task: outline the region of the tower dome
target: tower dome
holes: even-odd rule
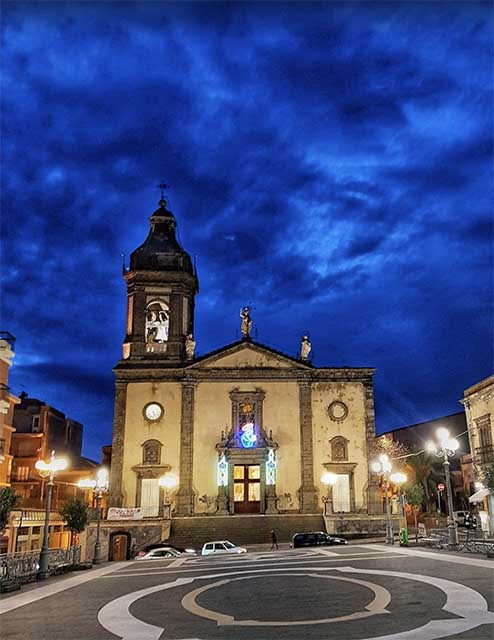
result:
[[[181,247],[176,238],[176,221],[172,212],[168,210],[166,200],[161,198],[158,209],[150,216],[151,228],[145,241],[136,249],[132,253],[130,257],[130,271],[182,271],[190,274],[194,273],[192,262],[187,252]]]

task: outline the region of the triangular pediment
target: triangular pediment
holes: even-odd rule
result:
[[[190,367],[193,368],[225,368],[229,369],[248,368],[273,368],[282,369],[307,368],[309,365],[281,353],[273,349],[252,341],[242,341],[228,346],[206,355],[201,358]]]

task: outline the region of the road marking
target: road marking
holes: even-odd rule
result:
[[[254,560],[248,563],[244,562],[235,564],[231,563],[224,563],[218,559],[216,563],[209,563],[205,566],[201,567],[192,560],[186,558],[186,567],[194,566],[194,569],[183,568],[187,571],[200,571],[222,568],[252,566],[259,564],[261,566],[272,564],[276,566],[297,563],[304,560],[300,558],[291,558],[287,557],[286,560],[281,562],[273,558],[269,560]],[[158,560],[146,562],[146,566],[141,566],[142,561],[138,561],[138,565],[131,567],[127,567],[128,571],[121,570],[119,575],[132,575],[132,572],[136,570],[138,566],[140,571],[144,572],[149,571],[156,571],[156,568],[164,569],[176,566],[174,563],[162,565],[158,564]],[[378,552],[374,551],[368,552],[359,552],[355,553],[339,554],[331,552],[324,553],[332,557],[345,558],[357,556],[370,556],[374,558],[378,557],[377,553],[384,555],[389,554],[389,550],[385,550]],[[312,561],[319,561],[324,562],[325,558],[317,557],[323,555],[322,553],[315,553],[305,557],[306,562],[308,557]],[[397,549],[391,553],[400,554],[402,551]],[[149,566],[151,562],[155,563]]]
[[[319,571],[337,571],[343,573],[359,573],[400,578],[422,582],[436,587],[446,594],[446,603],[442,609],[461,617],[453,620],[433,620],[416,629],[373,638],[367,640],[435,640],[460,633],[484,624],[494,623],[494,613],[488,611],[487,602],[483,596],[469,587],[448,580],[417,574],[381,570],[359,569],[349,566],[344,567],[317,567],[304,569]],[[118,598],[104,606],[98,614],[98,620],[103,627],[124,640],[158,640],[165,628],[150,625],[135,618],[130,612],[131,605],[136,601],[156,592],[191,583],[197,580],[231,577],[234,573],[220,573],[186,578],[179,578],[172,582],[146,588]],[[256,573],[267,573],[269,569],[238,571],[235,574]],[[294,569],[280,569],[278,573],[287,574]]]
[[[52,584],[46,584],[33,589],[30,591],[9,597],[0,603],[0,615],[15,609],[32,603],[55,594],[80,585],[97,578],[102,577],[111,572],[113,572],[120,566],[126,566],[129,562],[120,562],[97,569],[92,569],[73,577],[64,579]]]
[[[180,557],[178,558],[168,565],[168,567],[176,567],[180,566],[186,562],[188,558],[184,557]]]
[[[364,586],[374,592],[374,599],[365,607],[366,611],[361,611],[341,616],[316,620],[278,621],[237,620],[232,616],[209,610],[197,604],[196,599],[200,594],[210,589],[219,587],[235,581],[271,577],[279,574],[271,574],[267,576],[243,576],[231,579],[226,579],[200,587],[189,593],[182,599],[181,604],[188,611],[193,614],[216,622],[218,626],[232,625],[239,626],[289,626],[312,625],[347,621],[365,618],[374,615],[390,613],[385,609],[391,600],[391,593],[382,586],[365,581],[337,576],[323,575],[311,573],[295,573],[282,575],[302,576],[348,582]]]
[[[172,573],[196,573],[200,571],[207,571],[221,569],[228,570],[247,569],[247,566],[253,565],[235,565],[231,566],[222,565],[215,567],[170,570],[167,567],[162,570],[154,570],[153,575],[166,575]],[[101,576],[105,579],[128,577],[149,576],[149,567],[141,572],[119,572],[111,575]],[[312,558],[309,562],[347,562],[348,559],[340,556],[339,558]],[[264,569],[261,567],[252,570],[261,572],[266,571],[270,571],[284,565],[290,565],[291,571],[297,567],[291,563],[285,563],[279,562],[272,565],[272,569]],[[383,555],[372,555],[366,554],[365,557],[352,558],[351,561],[363,561],[377,559],[382,559]],[[397,553],[394,555],[386,555],[386,560],[403,559],[404,556]],[[302,565],[301,569],[308,568]],[[310,567],[316,569],[318,567]],[[300,561],[298,564],[302,564]]]
[[[456,556],[446,555],[449,552],[430,552],[407,548],[400,547],[398,552],[405,555],[409,555],[427,558],[427,559],[462,564],[490,569],[494,571],[494,564],[493,560],[472,558],[464,558]],[[377,551],[385,549],[393,553],[393,550],[383,545],[373,544],[365,545]]]

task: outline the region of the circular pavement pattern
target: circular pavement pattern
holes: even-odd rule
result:
[[[467,631],[481,625],[494,623],[494,613],[488,611],[487,602],[481,594],[467,586],[451,581],[430,576],[401,572],[343,567],[333,568],[305,567],[298,570],[291,569],[232,571],[182,578],[127,594],[108,603],[98,612],[98,621],[104,628],[124,640],[158,640],[164,632],[170,631],[173,638],[173,630],[149,624],[130,614],[130,606],[138,600],[155,593],[205,580],[221,579],[190,591],[182,599],[182,606],[190,613],[216,622],[218,626],[268,626],[275,627],[301,625],[331,624],[387,613],[386,608],[391,600],[391,595],[387,589],[371,582],[331,574],[335,572],[381,576],[386,576],[425,583],[442,591],[447,597],[442,610],[459,617],[452,619],[432,620],[411,630],[386,635],[374,636],[367,640],[434,640]],[[364,609],[347,615],[310,620],[261,621],[257,620],[237,620],[232,616],[207,609],[197,604],[196,599],[203,593],[232,582],[274,576],[309,576],[313,578],[335,580],[364,586],[374,593],[374,597]],[[335,635],[334,626],[328,633],[328,638]]]

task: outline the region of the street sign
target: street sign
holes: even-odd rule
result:
[[[438,491],[442,492],[445,488],[445,485],[442,483],[440,483],[437,485]]]

